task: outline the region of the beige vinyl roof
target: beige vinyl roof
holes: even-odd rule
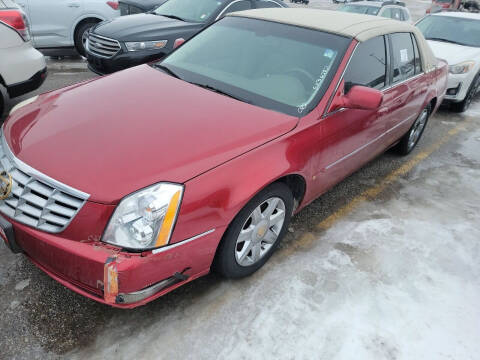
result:
[[[398,21],[381,17],[368,15],[335,11],[306,8],[267,8],[242,11],[228,14],[228,16],[244,17],[275,22],[304,27],[336,34],[353,38],[360,42],[362,42],[374,37],[391,33],[400,32],[409,32],[414,33],[421,51],[425,71],[430,71],[435,65],[437,61],[423,36],[416,27],[405,22]]]

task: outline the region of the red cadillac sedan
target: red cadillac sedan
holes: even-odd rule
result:
[[[214,269],[228,278],[239,278],[254,273],[269,259],[287,230],[290,217],[355,170],[393,146],[402,155],[410,153],[419,140],[427,122],[442,101],[446,86],[447,64],[434,58],[420,31],[410,25],[382,18],[308,9],[264,9],[229,14],[188,41],[161,62],[142,66],[48,93],[19,104],[2,127],[0,153],[0,233],[13,252],[23,252],[34,264],[67,287],[96,301],[125,309],[142,305]]]

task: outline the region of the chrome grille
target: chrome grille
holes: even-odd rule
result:
[[[11,152],[6,142],[2,131],[1,135],[0,158],[0,172],[4,171],[12,176],[12,189],[10,195],[5,199],[0,201],[0,212],[16,221],[50,233],[59,233],[65,229],[85,203],[89,195],[54,180],[30,167],[15,157]]]
[[[90,32],[87,39],[86,48],[90,53],[99,56],[108,58],[112,57],[119,52],[121,48],[120,43],[116,40],[100,36]]]

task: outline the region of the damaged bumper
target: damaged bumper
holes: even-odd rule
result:
[[[11,224],[14,232],[14,242],[35,265],[66,287],[82,295],[102,303],[121,308],[133,308],[147,303],[184,284],[208,273],[214,256],[216,247],[221,237],[222,229],[211,230],[197,236],[154,251],[142,253],[128,253],[97,241],[88,241],[82,242],[66,239],[60,236],[39,231],[2,217],[2,228]],[[10,246],[9,238],[2,236],[5,242]]]

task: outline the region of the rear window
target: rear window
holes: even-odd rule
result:
[[[377,15],[380,9],[379,7],[370,6],[364,5],[345,5],[341,7],[340,6],[339,10],[344,12],[355,13],[373,15]]]

